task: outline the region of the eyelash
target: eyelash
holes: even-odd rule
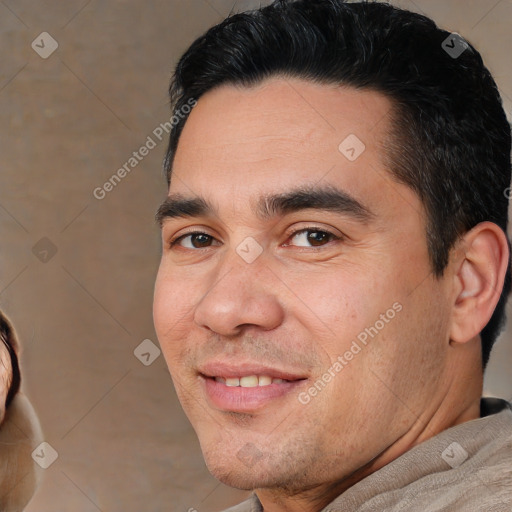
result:
[[[339,241],[343,239],[343,237],[338,236],[324,228],[322,228],[315,226],[308,226],[308,227],[293,231],[287,235],[287,240],[294,237],[299,234],[305,232],[311,232],[320,233],[328,235],[331,239],[335,241]],[[193,231],[181,235],[170,240],[169,243],[169,247],[172,248],[176,246],[181,241],[187,237],[195,235],[205,235],[214,240],[214,237],[202,231]],[[318,246],[296,246],[302,249],[320,249],[326,245]],[[186,248],[186,250],[200,251],[202,249],[208,249],[210,246],[206,247],[193,249]],[[288,246],[291,244],[285,244]]]

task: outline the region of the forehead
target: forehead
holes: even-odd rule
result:
[[[258,196],[270,193],[283,193],[300,185],[310,186],[318,184],[337,187],[367,204],[366,197],[373,194],[382,195],[383,187],[392,187],[388,192],[396,194],[398,185],[392,180],[384,165],[383,152],[384,143],[389,132],[389,119],[392,107],[391,100],[378,92],[331,85],[317,84],[297,79],[273,78],[252,87],[221,86],[202,96],[192,111],[183,129],[175,156],[169,193],[178,193],[188,197],[211,198],[211,202],[221,205],[227,201],[233,206],[240,197],[237,207],[253,205]]]
[[[178,147],[177,158],[183,145],[193,144],[197,149],[207,149],[212,156],[233,144],[245,144],[251,139],[260,139],[261,145],[279,151],[300,144],[307,144],[306,149],[311,151],[327,149],[336,151],[341,138],[352,133],[367,140],[376,138],[386,133],[387,116],[392,106],[389,99],[379,92],[324,84],[317,84],[303,80],[287,78],[271,78],[254,86],[248,87],[224,85],[210,91],[200,98],[185,124]],[[262,148],[253,143],[252,147],[238,148],[245,150],[257,159]]]

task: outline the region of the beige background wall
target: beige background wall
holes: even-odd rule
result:
[[[0,158],[0,306],[15,321],[23,346],[24,389],[38,410],[47,441],[58,452],[58,458],[44,473],[44,483],[27,510],[31,512],[78,511],[186,511],[213,512],[238,501],[246,494],[221,486],[206,471],[196,438],[178,403],[162,356],[146,367],[134,355],[134,349],[146,338],[156,343],[151,314],[152,287],[159,260],[159,233],[153,222],[154,211],[166,193],[160,166],[166,143],[160,143],[102,200],[92,194],[147,141],[154,129],[169,118],[167,88],[172,66],[194,38],[229,13],[235,0],[140,1],[130,0],[84,0],[56,1],[3,0],[0,4],[0,109],[1,115]],[[512,82],[510,59],[512,52],[512,0],[406,0],[394,3],[432,16],[441,26],[464,35],[481,50],[502,91],[507,111],[512,114]],[[494,351],[486,382],[487,393],[512,399],[512,328],[508,329]],[[56,51],[45,60],[30,47],[33,40],[46,31],[59,43]],[[234,9],[259,5],[259,1],[239,1]]]

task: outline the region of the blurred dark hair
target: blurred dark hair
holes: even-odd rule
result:
[[[489,221],[495,223],[506,233],[508,218],[508,199],[506,191],[510,184],[511,172],[510,160],[511,134],[496,84],[475,48],[470,45],[455,59],[441,46],[451,33],[440,29],[429,18],[382,3],[346,3],[341,0],[276,0],[273,4],[256,10],[232,15],[197,39],[178,62],[170,87],[171,103],[176,113],[192,98],[197,100],[208,91],[223,84],[251,86],[271,76],[294,77],[322,84],[336,84],[381,92],[393,103],[392,129],[383,152],[390,172],[397,181],[407,185],[417,193],[425,208],[427,217],[427,239],[433,272],[440,278],[448,262],[450,250],[462,235],[480,222]],[[487,364],[493,343],[504,325],[506,303],[511,287],[510,261],[505,282],[495,313],[481,333],[483,368]],[[189,115],[182,115],[172,130],[164,166],[170,184],[173,161],[181,133]]]

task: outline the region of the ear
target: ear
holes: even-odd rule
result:
[[[455,277],[455,299],[453,310],[450,340],[457,343],[466,343],[478,335],[489,321],[500,298],[510,257],[507,237],[500,227],[490,222],[482,222],[465,234],[459,245],[461,249],[458,253],[456,265],[457,271]]]

